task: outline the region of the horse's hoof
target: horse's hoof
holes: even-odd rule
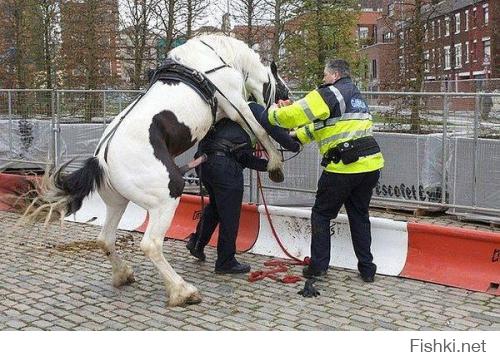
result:
[[[122,286],[131,284],[135,282],[135,279],[133,271],[131,267],[127,265],[120,273],[117,273],[113,275],[113,286],[118,288]]]
[[[172,292],[169,297],[168,307],[172,307],[188,305],[197,304],[202,301],[199,291],[192,285],[187,284],[181,288],[176,291],[178,292]]]
[[[186,300],[186,304],[189,305],[198,304],[202,302],[202,299],[199,293],[200,292],[197,292],[193,294]]]
[[[273,182],[280,183],[284,181],[284,175],[281,169],[277,168],[279,169],[273,170],[268,172],[269,176],[269,177]]]

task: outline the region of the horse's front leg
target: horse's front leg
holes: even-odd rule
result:
[[[187,304],[192,304],[201,302],[201,298],[198,290],[192,285],[186,282],[178,275],[165,258],[163,254],[163,244],[166,230],[169,228],[180,198],[175,199],[171,198],[158,207],[148,209],[149,217],[149,222],[143,238],[140,245],[142,250],[157,268],[164,282],[169,298],[168,305],[172,307]]]
[[[229,117],[246,129],[250,128],[267,152],[269,157],[269,160],[267,168],[271,180],[275,182],[281,182],[284,180],[283,167],[283,162],[280,154],[264,129],[258,122],[253,115],[252,111],[244,100],[243,100],[233,103],[239,110],[245,118],[244,120],[234,109],[223,110],[229,115],[231,113]]]

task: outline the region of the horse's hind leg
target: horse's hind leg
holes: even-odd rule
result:
[[[166,230],[170,225],[180,198],[175,199],[169,198],[165,204],[157,208],[149,209],[149,223],[141,243],[141,248],[157,268],[164,281],[167,292],[169,296],[169,306],[177,306],[185,304],[192,304],[201,302],[201,298],[197,289],[183,280],[173,269],[164,257],[162,248]]]
[[[119,256],[116,250],[115,244],[116,238],[116,231],[121,218],[128,204],[128,200],[116,193],[112,195],[101,193],[101,196],[106,204],[106,219],[98,238],[98,242],[101,247],[110,261],[112,266],[112,278],[113,286],[117,287],[134,282],[135,281],[132,268],[123,260]]]

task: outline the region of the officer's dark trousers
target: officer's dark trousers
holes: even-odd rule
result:
[[[209,194],[210,204],[205,207],[201,220],[198,224],[195,237],[197,237],[199,244],[204,246],[207,245],[217,225],[219,224],[219,235],[217,247],[217,258],[215,267],[223,269],[233,267],[236,262],[235,256],[236,248],[235,244],[238,230],[243,192],[243,169],[236,160],[231,157],[209,154],[207,161],[201,165],[201,176],[202,182]]]
[[[312,209],[311,222],[312,229],[311,252],[311,267],[315,270],[322,271],[327,269],[329,264],[331,244],[330,221],[337,217],[340,208],[344,204],[347,212],[354,250],[358,260],[358,269],[364,276],[370,276],[374,274],[376,269],[370,249],[371,245],[371,233],[369,217],[369,205],[373,190],[380,176],[379,170],[373,172],[354,174],[346,174],[332,173],[324,171],[319,180],[315,203]]]

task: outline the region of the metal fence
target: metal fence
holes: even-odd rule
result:
[[[429,93],[363,92],[374,117],[375,136],[381,146],[386,162],[380,181],[374,192],[374,203],[395,208],[422,207],[444,209],[451,213],[482,219],[500,219],[500,93]],[[109,122],[137,96],[140,91],[96,90],[26,90],[0,89],[0,169],[33,169],[42,170],[48,165],[58,165],[70,159],[77,158],[73,168],[77,167],[92,154],[103,131]],[[285,163],[285,182],[278,184],[271,183],[264,174],[262,180],[265,196],[270,204],[279,205],[310,206],[313,202],[318,180],[321,173],[320,158],[316,145],[308,146],[297,156]],[[260,199],[257,189],[256,172],[247,170],[245,174],[245,200],[259,203]],[[192,158],[195,149],[191,149],[175,160],[182,165]],[[187,184],[197,184],[196,174],[192,173],[187,176]],[[298,99],[304,93],[296,92],[292,95]],[[284,153],[284,159],[291,157],[291,153]]]

